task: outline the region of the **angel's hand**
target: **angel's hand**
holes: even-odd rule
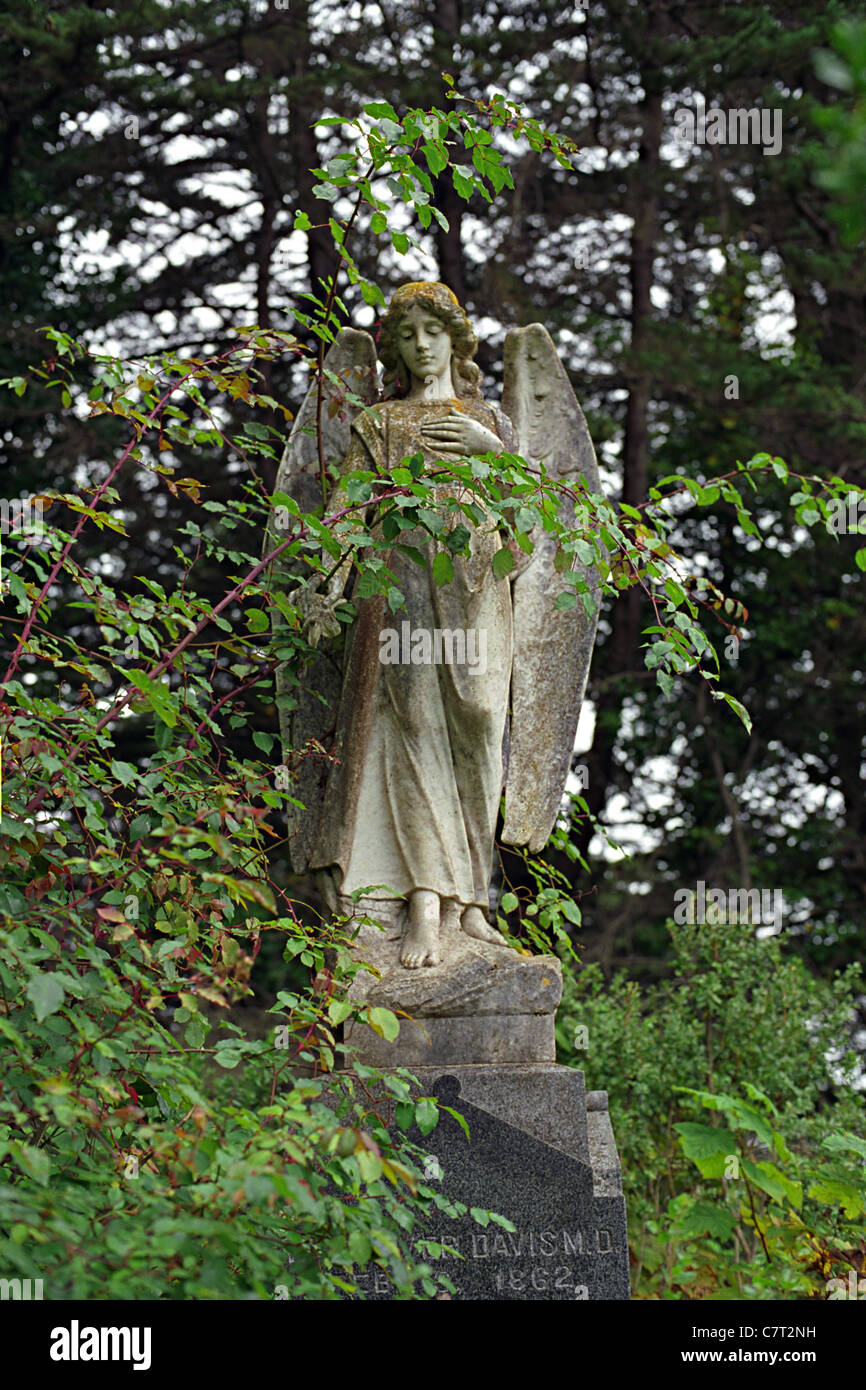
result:
[[[441,416],[425,422],[420,429],[423,444],[429,449],[469,456],[495,451],[500,452],[503,444],[497,435],[470,416],[452,408]]]
[[[301,633],[312,647],[318,647],[322,639],[337,636],[341,630],[341,625],[335,614],[335,610],[342,597],[342,591],[331,585],[323,594],[318,591],[318,579],[293,590],[287,596],[290,603],[299,609],[302,615]]]

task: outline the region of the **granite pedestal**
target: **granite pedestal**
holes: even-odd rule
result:
[[[483,1226],[469,1214],[454,1220],[438,1212],[414,1235],[451,1248],[434,1265],[454,1283],[456,1299],[535,1301],[630,1299],[626,1214],[619,1162],[604,1091],[586,1093],[583,1072],[555,1064],[554,1022],[562,987],[560,962],[553,956],[531,956],[467,937],[454,918],[442,922],[442,961],[435,967],[408,971],[400,963],[401,922],[396,918],[385,932],[364,934],[358,950],[373,970],[357,975],[350,994],[360,1002],[392,1010],[400,1020],[399,1037],[390,1043],[363,1022],[348,1024],[344,1038],[360,1061],[384,1070],[407,1068],[418,1080],[418,1095],[436,1096],[440,1103],[439,1124],[426,1136],[411,1130],[409,1137],[426,1153],[426,1180],[450,1200],[505,1218],[511,1230],[492,1221]],[[372,1269],[354,1272],[365,1298],[388,1299],[393,1292],[384,1273]],[[445,1107],[457,1111],[467,1123],[470,1138]]]
[[[630,1299],[626,1218],[619,1164],[604,1092],[585,1093],[583,1072],[553,1065],[471,1066],[414,1069],[424,1092],[460,1113],[468,1124],[469,1141],[459,1123],[443,1109],[437,1127],[424,1138],[416,1131],[409,1136],[427,1152],[427,1180],[450,1199],[503,1216],[516,1228],[510,1232],[494,1222],[482,1227],[469,1214],[455,1221],[439,1213],[417,1235],[459,1251],[436,1261],[437,1272],[449,1275],[459,1300],[585,1301]],[[388,1279],[380,1271],[356,1273],[366,1298],[390,1298]]]

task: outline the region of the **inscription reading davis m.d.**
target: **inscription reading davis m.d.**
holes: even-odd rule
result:
[[[579,1230],[506,1232],[501,1230],[493,1232],[460,1232],[454,1235],[443,1235],[443,1242],[465,1259],[477,1259],[506,1257],[517,1258],[552,1258],[558,1255],[603,1255],[612,1253],[611,1232],[603,1227],[586,1232]]]

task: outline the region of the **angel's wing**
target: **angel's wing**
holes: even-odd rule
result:
[[[566,611],[554,609],[554,598],[566,587],[554,566],[556,538],[539,527],[532,534],[534,550],[530,561],[513,585],[514,652],[511,687],[510,749],[506,779],[504,841],[539,851],[546,843],[555,824],[570,767],[578,719],[584,695],[597,624],[598,582],[594,567],[582,571],[597,606],[589,618],[581,601]],[[541,324],[511,330],[506,337],[503,408],[517,430],[521,455],[530,461],[542,461],[551,477],[570,483],[582,475],[590,492],[600,492],[597,463],[586,421],[549,334]],[[570,499],[558,515],[566,523],[575,517]]]
[[[284,758],[297,777],[289,789],[290,795],[304,807],[287,806],[290,857],[295,873],[307,871],[331,763],[326,754],[333,740],[342,681],[342,638],[324,640],[303,670],[291,676],[284,661],[276,669],[277,704]],[[378,400],[375,344],[366,332],[346,328],[340,332],[326,355],[321,416],[326,467],[340,464],[349,450],[351,424],[361,408]],[[318,390],[314,382],[297,416],[278,470],[275,491],[289,494],[303,511],[311,511],[322,504],[317,436]],[[272,567],[268,583],[273,587],[293,588],[302,576],[277,559]],[[288,531],[279,529],[280,511],[272,508],[266,535],[266,553],[288,537]],[[273,634],[278,645],[283,621],[277,609],[273,608]]]

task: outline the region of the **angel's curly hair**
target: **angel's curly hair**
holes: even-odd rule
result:
[[[478,339],[467,316],[452,291],[446,285],[436,282],[412,282],[400,286],[395,292],[381,321],[378,349],[378,355],[384,366],[383,393],[386,399],[405,396],[409,387],[408,373],[400,355],[397,333],[401,319],[407,310],[417,303],[445,324],[452,341],[451,371],[456,396],[462,400],[482,400],[480,369],[472,360],[478,350]]]

